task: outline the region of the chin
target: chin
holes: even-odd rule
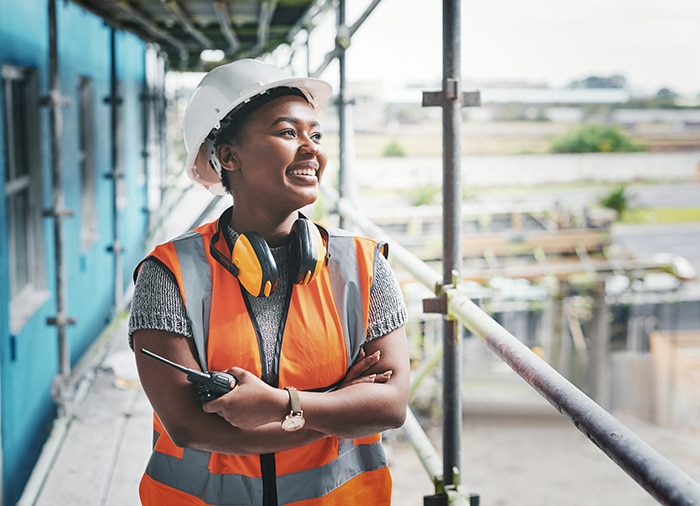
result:
[[[318,199],[319,195],[319,190],[317,189],[311,192],[305,192],[304,196],[303,197],[300,201],[301,207],[305,207],[315,203]]]

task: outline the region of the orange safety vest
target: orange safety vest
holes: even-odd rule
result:
[[[206,452],[176,446],[154,413],[154,448],[139,489],[143,505],[264,505],[291,504],[299,506],[326,505],[389,505],[391,498],[391,479],[379,434],[355,440],[329,437],[301,447],[265,455],[240,456]],[[368,317],[369,293],[374,274],[374,261],[385,245],[335,229],[328,231],[329,262],[321,273],[308,285],[292,285],[291,296],[276,361],[279,388],[293,386],[301,390],[325,390],[341,381],[365,342]],[[151,254],[169,269],[176,278],[190,319],[201,366],[205,370],[226,370],[236,365],[263,377],[263,346],[237,280],[210,253],[212,235],[216,232],[217,222],[212,222],[155,249]]]

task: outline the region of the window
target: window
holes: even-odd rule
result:
[[[98,230],[97,223],[97,213],[95,193],[96,189],[94,137],[94,96],[92,79],[85,77],[81,77],[78,84],[78,113],[79,161],[81,181],[81,249],[84,253],[97,237]]]
[[[32,70],[13,66],[3,66],[1,70],[2,82],[2,99],[4,103],[5,140],[6,154],[5,187],[8,222],[8,245],[9,255],[11,332],[17,332],[25,322],[48,297],[46,292],[43,249],[40,154],[41,139],[38,122],[38,89],[36,73]]]

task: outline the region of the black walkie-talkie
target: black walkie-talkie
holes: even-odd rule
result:
[[[235,387],[237,380],[232,375],[221,372],[203,372],[180,365],[156,354],[146,349],[141,348],[140,352],[179,370],[187,374],[187,379],[194,384],[197,390],[198,399],[203,402],[215,399],[227,393]]]

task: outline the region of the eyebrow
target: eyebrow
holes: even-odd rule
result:
[[[302,123],[300,120],[294,117],[288,117],[282,116],[284,117],[279,117],[275,119],[271,125],[272,126],[277,124],[286,122],[298,125]],[[320,127],[320,123],[317,121],[311,121],[311,127],[314,128]]]

